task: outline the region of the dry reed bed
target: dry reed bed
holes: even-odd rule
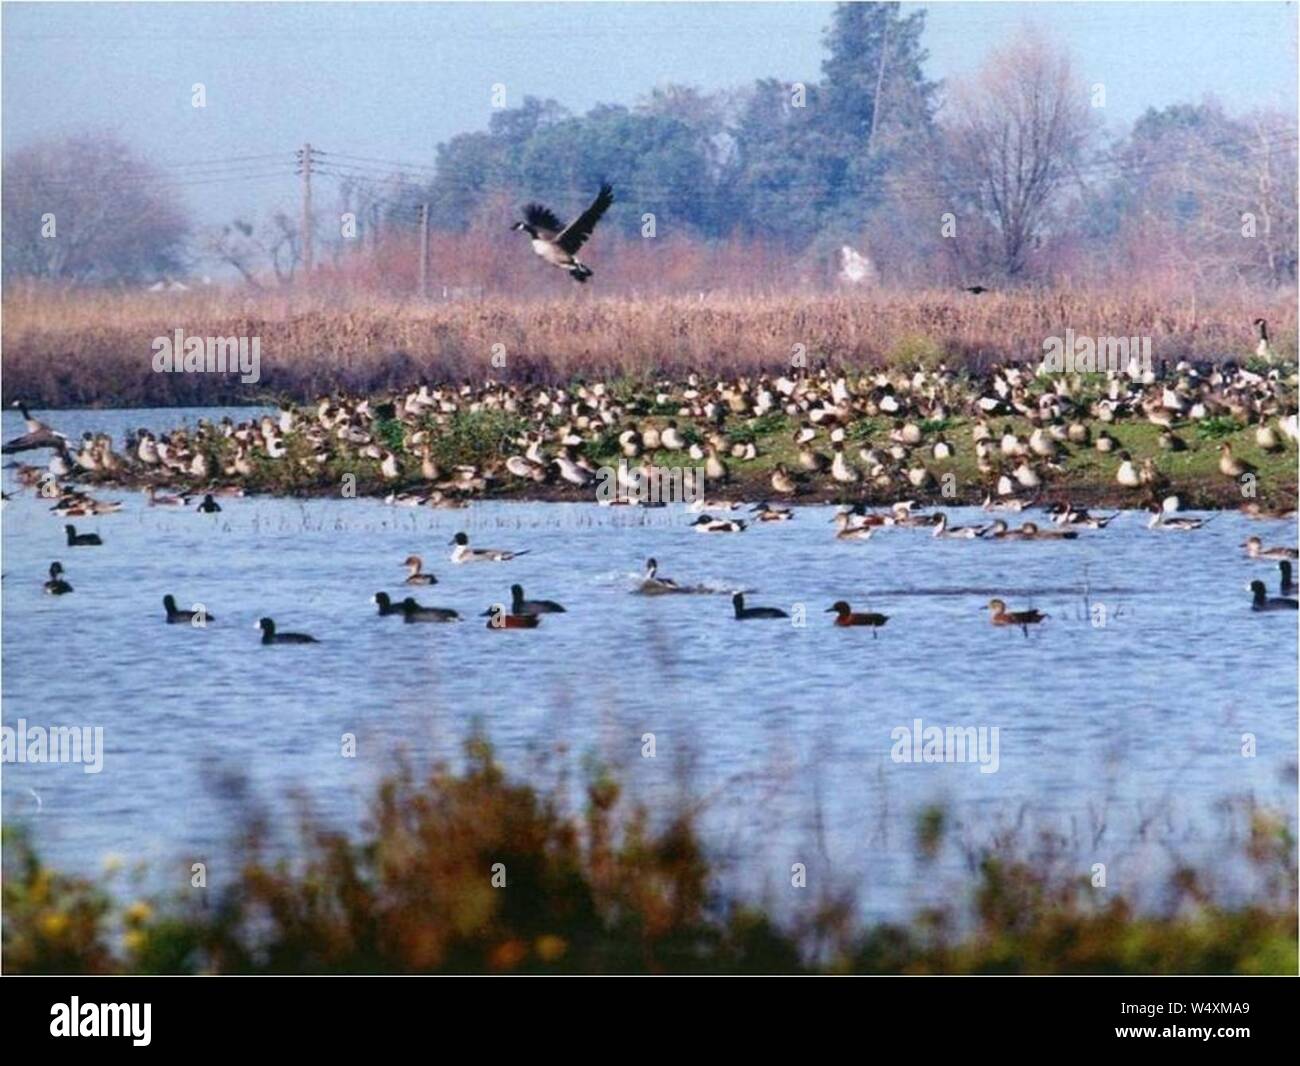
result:
[[[1296,309],[1293,294],[1223,295],[1211,301],[1172,301],[1155,292],[1026,291],[978,296],[948,290],[913,293],[724,295],[649,298],[603,297],[584,289],[550,301],[522,301],[501,297],[453,303],[296,293],[249,295],[223,290],[171,294],[92,292],[10,291],[4,301],[3,391],[6,402],[19,397],[42,406],[116,406],[254,402],[273,395],[304,401],[335,390],[381,391],[427,381],[615,379],[656,375],[720,374],[787,369],[802,344],[810,367],[947,360],[976,368],[992,360],[1041,358],[1043,340],[1071,328],[1079,335],[1149,336],[1156,359],[1246,357],[1253,352],[1252,318],[1267,316],[1279,351],[1295,353]],[[178,329],[189,335],[260,337],[261,381],[245,385],[234,375],[153,373],[151,341]],[[491,365],[493,350],[506,355],[504,368]]]

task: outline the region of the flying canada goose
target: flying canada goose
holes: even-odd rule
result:
[[[563,225],[551,210],[538,203],[528,203],[523,207],[524,221],[515,223],[510,229],[527,233],[531,239],[533,251],[548,263],[567,271],[576,282],[583,283],[593,275],[593,271],[576,258],[576,254],[590,236],[595,226],[613,201],[612,187],[605,182],[592,204],[575,220],[567,226]]]

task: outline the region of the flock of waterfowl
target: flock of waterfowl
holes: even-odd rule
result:
[[[772,494],[790,500],[827,478],[850,501],[835,514],[836,539],[866,540],[887,527],[925,527],[936,540],[1059,540],[1106,528],[1117,516],[1093,514],[1059,497],[1070,485],[1060,477],[1069,452],[1087,448],[1115,459],[1114,482],[1150,510],[1150,530],[1191,533],[1213,519],[1179,515],[1179,498],[1150,456],[1138,460],[1117,446],[1107,427],[1138,419],[1160,427],[1160,448],[1181,450],[1177,424],[1224,416],[1254,428],[1255,446],[1269,454],[1297,441],[1294,372],[1275,367],[1253,371],[1230,361],[1218,364],[1179,363],[1158,373],[1135,364],[1090,381],[1077,375],[1040,376],[1021,366],[1001,365],[978,377],[948,369],[749,377],[706,383],[698,375],[633,390],[582,384],[565,387],[507,385],[419,387],[382,401],[337,396],[237,423],[228,417],[158,435],[140,428],[119,452],[107,434],[85,433],[77,444],[37,418],[19,401],[27,432],[3,446],[5,454],[48,449],[46,465],[19,464],[17,480],[52,501],[51,512],[65,518],[102,516],[120,510],[121,502],[94,498],[89,486],[142,487],[149,505],[221,512],[217,497],[240,496],[272,475],[289,488],[330,484],[341,470],[371,472],[388,503],[455,508],[513,482],[559,484],[589,493],[603,471],[615,472],[618,492],[598,502],[664,505],[643,492],[666,464],[700,463],[692,528],[706,534],[742,534],[751,524],[790,521],[792,508],[764,501],[740,517],[728,460],[747,463],[760,457],[755,422],[776,414],[792,425],[793,462],[777,462],[768,479]],[[944,513],[913,502],[939,487],[931,464],[952,458],[955,449],[942,430],[954,415],[968,417],[985,511],[1015,514],[1042,505],[1049,524],[1026,521],[1014,528],[1001,516],[981,525],[953,526]],[[508,416],[519,433],[502,439],[491,458],[443,467],[434,454],[451,419],[493,412]],[[1295,548],[1267,548],[1251,537],[1248,558],[1278,561],[1283,569],[1282,596],[1270,597],[1261,581],[1251,583],[1254,610],[1295,610],[1290,573]],[[534,628],[542,614],[564,609],[548,601],[528,601],[516,585],[512,604],[486,610],[491,628]],[[377,593],[379,612],[417,623],[458,621],[459,613]],[[463,531],[452,540],[451,562],[505,562],[528,552],[471,547]],[[1035,611],[1012,612],[998,598],[987,604],[993,624],[1026,628],[1046,617]],[[829,608],[836,626],[880,627],[887,616],[854,612],[842,600]],[[1222,442],[1218,473],[1244,486],[1256,472]],[[1251,492],[1241,511],[1253,519],[1294,517],[1293,505],[1266,506]],[[650,559],[640,590],[650,594],[697,591],[660,577]],[[746,606],[741,592],[732,602],[736,620],[786,617],[778,608]],[[262,643],[303,643],[312,637],[277,631],[272,619],[261,620]],[[61,562],[54,562],[45,589],[56,596],[72,592]],[[100,546],[102,538],[65,524],[67,548]],[[434,584],[418,555],[407,557],[408,585]],[[854,427],[888,420],[887,440],[866,440]],[[883,509],[869,509],[869,496],[909,496]],[[1260,359],[1273,364],[1262,322]],[[186,618],[167,597],[167,622]],[[1027,432],[1012,428],[1015,419],[1029,422]]]
[[[1180,488],[1160,469],[1159,456],[1217,447],[1217,476],[1244,485],[1257,471],[1228,440],[1188,443],[1180,433],[1210,419],[1243,428],[1263,455],[1281,453],[1298,440],[1295,369],[1277,364],[1266,340],[1250,369],[1234,360],[1144,368],[1139,363],[1100,375],[1038,374],[1032,364],[998,364],[979,374],[948,368],[835,373],[825,369],[711,381],[693,373],[683,381],[630,384],[517,385],[488,380],[477,385],[420,386],[379,399],[339,395],[238,422],[226,417],[156,435],[145,428],[131,433],[120,451],[108,435],[88,433],[72,442],[18,404],[28,432],[3,446],[6,454],[46,448],[53,452],[46,466],[20,465],[21,483],[46,486],[74,479],[92,484],[143,487],[159,505],[161,487],[205,498],[204,509],[218,508],[214,498],[249,491],[336,494],[349,473],[359,494],[377,494],[398,505],[456,507],[472,499],[501,494],[589,494],[604,472],[616,475],[618,492],[600,502],[653,505],[645,490],[663,469],[699,469],[706,495],[728,494],[740,485],[752,496],[878,501],[904,497],[1020,502],[1108,488],[1110,497],[1148,507]],[[466,450],[448,446],[449,428],[479,417],[495,437]],[[1159,430],[1151,454],[1137,456],[1113,434],[1140,423]],[[948,433],[957,419],[967,422],[974,465],[961,466],[961,484],[950,481],[959,449]],[[96,513],[94,503],[77,496],[62,502],[68,515]],[[1257,485],[1241,498],[1264,499]],[[1070,461],[1088,455],[1085,473]],[[1294,484],[1278,487],[1293,502]]]

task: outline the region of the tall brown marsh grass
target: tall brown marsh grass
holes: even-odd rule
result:
[[[1268,318],[1276,347],[1285,356],[1295,353],[1295,298],[1280,292],[1265,295],[1225,294],[1210,300],[1171,301],[1162,291],[1024,290],[975,296],[962,291],[732,294],[720,293],[655,297],[613,296],[571,286],[549,300],[491,297],[450,302],[324,291],[241,292],[221,288],[165,293],[10,288],[4,299],[3,396],[43,406],[117,406],[255,402],[272,396],[305,401],[334,390],[381,391],[427,381],[563,381],[789,370],[793,354],[802,350],[810,368],[939,361],[976,368],[992,360],[1041,358],[1044,338],[1071,329],[1083,335],[1150,336],[1156,359],[1248,357],[1254,349],[1253,318]],[[152,340],[178,329],[189,335],[260,337],[261,381],[242,385],[236,375],[153,373]],[[504,355],[504,366],[492,365],[493,352]]]

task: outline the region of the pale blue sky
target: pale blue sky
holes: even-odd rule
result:
[[[437,142],[460,132],[486,127],[492,83],[504,83],[512,106],[526,94],[555,98],[576,112],[602,101],[629,103],[658,83],[681,82],[709,89],[741,86],[765,75],[805,81],[817,78],[831,5],[816,3],[383,4],[7,3],[3,5],[3,144],[6,151],[35,137],[88,128],[114,128],[162,163],[185,165],[185,194],[206,222],[295,203],[296,179],[268,175],[259,161],[213,170],[201,163],[272,152],[286,156],[306,139],[328,151],[429,165]],[[1071,48],[1086,80],[1107,84],[1106,125],[1116,133],[1148,107],[1215,96],[1233,111],[1267,106],[1295,112],[1297,65],[1296,6],[1292,3],[971,3],[906,4],[927,9],[928,74],[938,80],[969,72],[1025,20],[1046,29]],[[191,107],[191,84],[206,85],[207,108]]]

